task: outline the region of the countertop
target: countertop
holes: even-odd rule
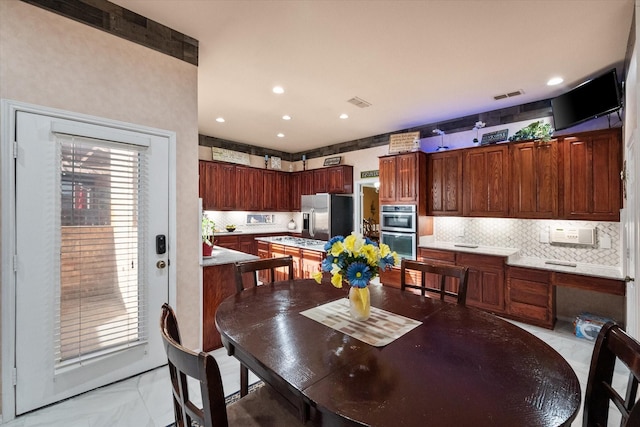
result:
[[[422,248],[463,252],[505,257],[507,265],[512,266],[531,268],[567,273],[612,279],[622,280],[624,277],[621,267],[581,263],[571,261],[528,257],[521,256],[518,248],[493,247],[487,246],[447,242],[431,242],[418,245]]]
[[[305,238],[301,238],[289,236],[281,235],[283,236],[274,236],[256,237],[256,241],[262,241],[270,243],[283,244],[281,245],[296,247],[304,249],[313,250],[318,251],[325,252],[324,246],[327,242],[325,241]]]
[[[241,252],[217,246],[213,246],[212,256],[208,257],[203,257],[202,266],[204,267],[222,265],[226,264],[230,264],[241,261],[256,260],[260,258],[254,255]]]
[[[284,229],[282,230],[273,230],[265,231],[253,230],[244,228],[240,230],[237,229],[231,232],[224,230],[215,230],[214,237],[229,235],[250,235],[273,234],[296,233],[298,233],[301,231],[295,229],[293,230]]]

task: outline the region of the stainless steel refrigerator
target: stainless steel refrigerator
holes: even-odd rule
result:
[[[303,218],[302,231],[303,237],[321,240],[328,240],[332,237],[338,235],[348,236],[354,230],[353,225],[353,196],[349,194],[335,194],[321,193],[313,195],[303,195],[301,199],[301,210]]]

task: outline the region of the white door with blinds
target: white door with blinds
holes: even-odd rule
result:
[[[158,326],[161,303],[168,300],[168,197],[168,138],[24,112],[17,112],[16,206],[16,415],[133,375],[166,363]]]

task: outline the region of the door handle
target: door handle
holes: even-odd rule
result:
[[[157,260],[156,267],[159,269],[164,269],[166,266],[166,264],[164,260],[159,260],[158,262]]]

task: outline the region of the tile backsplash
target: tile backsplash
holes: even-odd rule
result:
[[[217,230],[224,231],[226,225],[231,224],[236,225],[236,231],[251,233],[289,232],[287,226],[292,218],[296,224],[296,229],[291,231],[296,232],[301,232],[301,222],[302,214],[298,212],[290,213],[286,212],[260,213],[256,213],[240,211],[204,211],[205,215],[215,221]],[[259,217],[271,216],[271,222],[261,222],[250,223],[248,218]]]
[[[615,222],[538,220],[483,218],[434,217],[434,235],[436,241],[475,244],[486,246],[519,248],[521,256],[552,259],[611,266],[621,266],[621,223]],[[551,228],[560,226],[565,227],[596,227],[596,246],[584,246],[565,244],[552,244],[548,243],[549,232]]]

